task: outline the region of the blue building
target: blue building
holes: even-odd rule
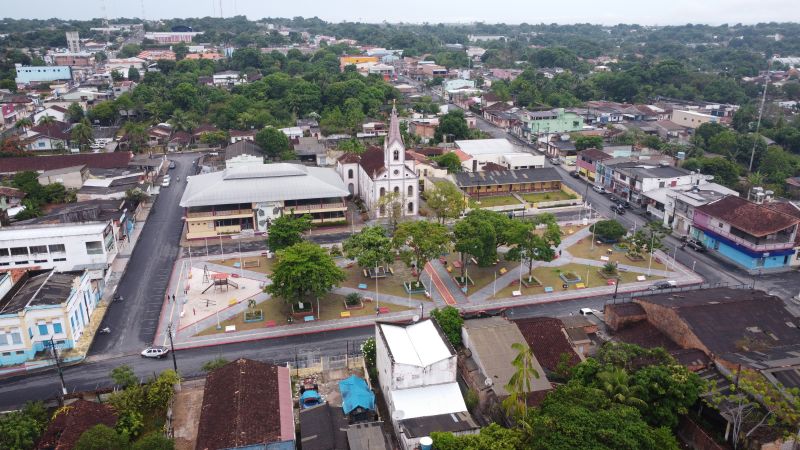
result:
[[[19,85],[42,83],[58,81],[67,81],[72,80],[72,74],[70,66],[23,66],[17,63],[15,66],[16,75],[15,82]]]
[[[696,208],[693,217],[692,235],[703,242],[710,251],[730,261],[751,273],[758,273],[762,271],[776,271],[789,270],[798,250],[797,234],[800,223],[800,209],[789,203],[755,203],[736,196],[727,196],[721,199]]]

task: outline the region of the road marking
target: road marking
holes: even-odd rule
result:
[[[446,287],[430,261],[426,267],[426,271],[430,270],[430,275],[433,282],[440,294],[448,305],[455,306],[457,303],[452,294]]]

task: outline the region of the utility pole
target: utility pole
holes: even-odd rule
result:
[[[57,368],[57,372],[59,377],[61,386],[62,394],[65,395],[68,393],[63,376],[63,371],[60,362],[58,351],[55,345],[53,336],[51,336],[50,341],[50,347],[53,353],[53,354]]]
[[[172,323],[170,322],[167,329],[170,343],[170,350],[172,357],[174,370],[177,374],[178,371],[175,353],[174,346],[172,331]]]

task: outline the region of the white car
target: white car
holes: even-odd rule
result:
[[[155,358],[159,359],[164,357],[169,353],[169,348],[162,346],[156,346],[152,347],[149,347],[142,351],[141,354],[142,357],[151,358]]]
[[[169,176],[165,176],[162,181],[161,184],[162,187],[168,187],[170,184],[171,180]]]
[[[580,314],[585,316],[594,314],[594,311],[590,308],[581,308],[579,312],[580,312]]]
[[[595,192],[602,194],[606,194],[606,191],[603,186],[593,185],[592,188]]]

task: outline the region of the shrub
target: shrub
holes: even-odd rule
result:
[[[345,302],[347,306],[355,306],[359,305],[361,301],[361,297],[359,293],[354,292],[349,294],[345,297]]]

